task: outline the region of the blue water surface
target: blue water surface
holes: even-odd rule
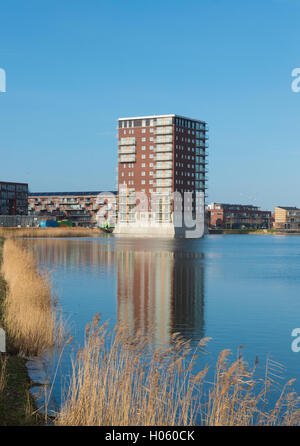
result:
[[[71,369],[71,358],[83,342],[86,324],[92,320],[95,314],[101,313],[103,321],[108,320],[111,328],[118,321],[125,322],[128,326],[145,334],[151,333],[152,346],[169,344],[173,333],[179,333],[195,346],[203,336],[212,338],[207,347],[207,354],[201,360],[213,365],[222,349],[230,349],[234,360],[241,345],[244,356],[251,365],[257,357],[259,361],[259,371],[263,376],[266,357],[270,358],[284,365],[283,379],[296,378],[295,389],[300,395],[300,354],[292,351],[292,330],[300,326],[300,236],[250,235],[209,235],[200,240],[121,238],[107,236],[92,238],[50,239],[35,239],[27,242],[37,255],[41,267],[46,267],[52,274],[53,289],[73,340],[65,350],[55,377],[53,394],[59,405],[64,386]]]

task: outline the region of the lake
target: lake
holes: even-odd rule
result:
[[[111,328],[119,320],[146,334],[150,333],[153,345],[168,345],[173,333],[179,333],[195,346],[202,337],[211,337],[205,357],[206,362],[214,364],[221,350],[230,348],[235,359],[238,348],[242,345],[245,358],[252,364],[257,356],[262,374],[267,356],[285,365],[284,379],[297,378],[295,388],[300,395],[300,375],[299,370],[300,354],[292,351],[292,330],[300,326],[300,237],[267,235],[209,235],[201,239],[161,239],[119,238],[112,236],[93,238],[49,239],[31,239],[26,242],[35,253],[41,266],[49,269],[52,273],[53,289],[74,340],[65,350],[54,385],[54,398],[59,404],[65,378],[70,373],[70,356],[75,355],[78,347],[83,341],[86,324],[91,321],[96,313],[101,313],[103,321],[109,320]],[[56,366],[52,366],[52,377]]]

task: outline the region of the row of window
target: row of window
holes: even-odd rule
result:
[[[0,193],[0,198],[5,199],[27,199],[28,196],[27,193],[22,192],[8,191],[3,191],[1,192]]]
[[[195,122],[187,119],[181,118],[176,118],[175,121],[175,125],[178,126],[184,127],[190,129],[205,130],[205,128],[206,128],[204,123]]]
[[[175,137],[176,141],[182,141],[180,142],[190,143],[196,145],[198,147],[207,147],[207,143],[205,141],[198,139],[194,139],[186,137],[181,137],[177,136]],[[182,150],[186,149],[184,148],[186,147],[182,147]]]
[[[207,138],[205,131],[201,131],[187,130],[187,134],[193,136],[197,138]],[[180,128],[176,127],[176,133],[186,133],[186,131],[182,128]],[[178,136],[177,136],[178,138],[180,137]]]
[[[119,128],[124,128],[141,127],[159,125],[171,125],[174,123],[172,117],[165,116],[167,117],[148,118],[132,119],[125,119],[119,120]],[[206,128],[206,124],[203,122],[194,121],[186,118],[176,117],[175,120],[175,125],[178,126],[184,127],[188,129],[194,129],[201,130]]]
[[[172,125],[173,123],[173,118],[171,117],[163,117],[161,118],[149,118],[130,120],[131,119],[125,120],[119,120],[119,128],[125,128],[142,127],[146,127],[158,125],[158,126],[163,125]]]
[[[28,190],[28,186],[26,185],[16,184],[12,184],[2,183],[1,186],[1,190],[4,191],[10,191],[27,192]]]

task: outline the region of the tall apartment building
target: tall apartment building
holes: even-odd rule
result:
[[[0,182],[0,215],[27,215],[28,211],[28,183]]]
[[[172,114],[164,115],[120,118],[118,122],[118,142],[119,146],[118,173],[118,188],[119,196],[118,223],[114,232],[118,233],[159,235],[184,236],[186,227],[184,218],[175,221],[175,212],[181,209],[195,217],[204,210],[204,199],[206,187],[208,127],[205,122]],[[202,204],[196,199],[202,197]]]

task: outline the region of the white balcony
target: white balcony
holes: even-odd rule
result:
[[[173,156],[172,152],[160,152],[156,154],[156,159],[157,163],[159,161],[171,161],[173,157],[172,154]]]
[[[157,135],[156,139],[156,143],[159,144],[168,143],[172,143],[172,135]]]
[[[156,170],[155,177],[156,179],[161,178],[172,178],[173,174],[172,176],[172,170],[158,170],[157,172]]]
[[[162,143],[157,143],[156,148],[156,152],[171,152],[172,154],[173,149],[172,144]]]
[[[120,139],[119,143],[120,147],[122,145],[134,145],[136,144],[135,137],[124,137]]]
[[[157,126],[161,126],[172,125],[173,121],[172,123],[172,117],[167,117],[165,118],[157,118],[156,123]]]
[[[136,151],[136,147],[134,146],[121,146],[119,149],[119,154],[124,154],[135,153]]]
[[[169,126],[165,127],[159,127],[157,128],[155,133],[157,134],[155,135],[172,135],[173,131],[173,127],[172,126]]]
[[[164,169],[162,170],[168,169],[172,169],[173,166],[171,161],[157,161],[156,163],[156,167],[157,171],[159,169]]]

